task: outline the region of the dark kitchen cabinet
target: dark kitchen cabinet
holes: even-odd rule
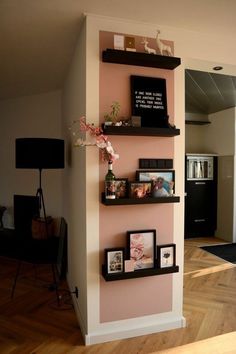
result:
[[[205,166],[205,175],[192,176],[194,175],[189,176],[188,170],[189,166],[188,162],[188,158],[186,158],[186,169],[185,190],[186,194],[185,199],[185,238],[198,237],[210,236],[214,236],[217,225],[217,157],[213,156],[210,168],[210,176],[207,175],[208,171],[207,166]],[[198,171],[200,169],[197,167]]]

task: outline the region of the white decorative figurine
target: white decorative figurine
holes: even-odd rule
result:
[[[173,56],[171,49],[172,48],[168,45],[164,44],[162,40],[161,41],[159,37],[160,31],[161,30],[157,30],[156,40],[157,46],[159,50],[161,55],[165,55],[164,53],[169,56]]]
[[[140,43],[144,44],[144,48],[147,53],[152,54],[156,54],[156,50],[152,48],[148,47],[148,42],[146,38],[143,38],[143,41]]]

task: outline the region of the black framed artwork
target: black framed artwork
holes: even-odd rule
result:
[[[105,265],[107,274],[120,273],[124,272],[124,265],[125,249],[121,247],[122,248],[108,248],[104,250],[105,252]]]
[[[133,182],[130,182],[129,185],[129,194],[130,198],[146,198],[151,196],[152,190],[152,182],[150,181],[137,181]]]
[[[156,243],[156,230],[152,229],[144,230],[127,231],[127,254],[128,258],[134,261],[134,270],[138,270],[142,269],[153,268],[155,267]]]
[[[157,248],[157,267],[160,268],[174,267],[176,264],[176,245],[174,244],[165,244],[163,245],[158,245]]]
[[[132,116],[141,116],[141,127],[168,127],[167,99],[166,88],[166,80],[162,78],[158,78],[142,76],[131,75],[130,79],[131,85],[131,102]]]
[[[174,194],[175,192],[174,188],[175,186],[175,171],[173,170],[137,170],[136,173],[136,179],[143,182],[152,181],[152,197],[159,197],[170,196]]]
[[[128,178],[116,178],[115,181],[115,192],[116,198],[127,198],[128,194]]]

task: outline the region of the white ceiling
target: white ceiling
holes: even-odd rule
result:
[[[98,0],[0,0],[0,100],[21,96],[40,93],[62,88],[64,80],[74,49],[83,13],[90,13],[127,19],[161,25],[184,28],[190,30],[212,33],[216,36],[231,36],[236,33],[236,23],[235,19],[236,7],[236,0]]]

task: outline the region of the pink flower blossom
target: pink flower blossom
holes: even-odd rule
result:
[[[92,124],[86,124],[86,120],[85,116],[82,116],[79,120],[75,120],[72,125],[74,125],[78,123],[79,122],[80,129],[79,130],[80,133],[84,133],[88,132],[90,135],[92,139],[89,141],[80,137],[76,140],[75,145],[76,146],[85,146],[94,145],[98,147],[101,151],[102,161],[109,161],[113,162],[117,159],[119,159],[119,155],[115,152],[110,141],[108,141],[108,136],[104,135],[102,130],[100,127],[96,127]],[[75,131],[72,135],[76,135]]]
[[[132,235],[130,247],[130,253],[131,259],[137,260],[141,259],[144,255],[144,243],[143,236],[139,234],[135,234],[137,235]]]

